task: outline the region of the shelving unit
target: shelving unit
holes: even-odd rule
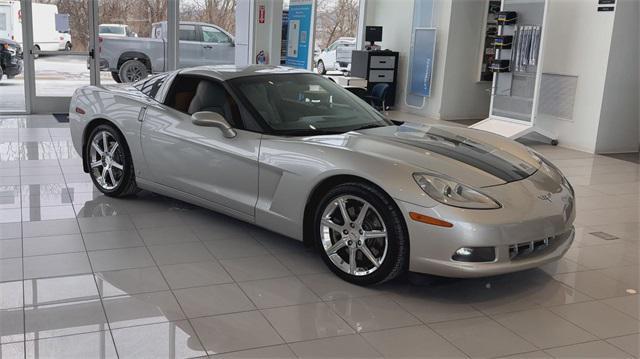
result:
[[[547,8],[547,0],[532,0],[525,2],[518,0],[501,0],[500,16],[516,20],[503,22],[497,17],[497,33],[494,39],[504,36],[510,36],[511,45],[503,48],[494,44],[494,67],[500,70],[493,73],[492,93],[489,118],[470,127],[496,133],[511,138],[518,138],[533,132],[536,132],[550,139],[552,143],[557,143],[555,134],[538,127],[535,123],[540,89],[543,34],[544,24]]]

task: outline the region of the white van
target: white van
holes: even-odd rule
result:
[[[57,31],[56,24],[56,17],[58,10],[56,5],[33,3],[32,6],[33,18],[38,20],[34,22],[33,29],[34,45],[38,50],[45,51],[71,50],[71,42],[69,34],[61,33]],[[22,13],[20,7],[20,1],[16,0],[0,0],[0,38],[12,40],[23,45],[22,26]]]

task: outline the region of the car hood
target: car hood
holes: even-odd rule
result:
[[[476,187],[489,187],[517,181],[527,178],[536,172],[540,165],[523,145],[503,137],[486,132],[460,127],[433,125],[405,124],[401,126],[389,126],[350,132],[336,136],[322,136],[307,138],[306,141],[340,147],[397,163],[402,163],[416,167],[418,171],[444,174],[465,184]]]
[[[4,43],[11,45],[15,47],[20,47],[20,45],[16,42],[12,40],[3,38],[0,38],[0,44],[6,44]]]

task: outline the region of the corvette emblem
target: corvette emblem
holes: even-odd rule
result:
[[[543,201],[549,201],[547,202],[552,203],[552,197],[551,193],[547,193],[547,194],[537,196],[537,198]]]

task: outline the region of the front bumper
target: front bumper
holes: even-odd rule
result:
[[[21,74],[23,70],[23,60],[19,59],[18,59],[14,57],[11,61],[10,63],[6,64],[3,70],[5,74],[12,77]]]
[[[410,271],[457,278],[480,277],[503,274],[538,267],[561,258],[570,247],[574,239],[575,199],[570,189],[557,185],[551,191],[543,186],[549,184],[548,178],[541,170],[528,179],[482,190],[503,204],[503,208],[492,210],[478,210],[457,208],[443,205],[428,208],[401,201],[396,201],[404,214],[410,238]],[[481,247],[493,247],[495,251],[495,260],[488,262],[465,262],[452,259],[454,253],[462,247],[466,248]],[[409,216],[409,212],[416,212],[452,223],[453,227],[449,228],[434,226],[412,220]]]

